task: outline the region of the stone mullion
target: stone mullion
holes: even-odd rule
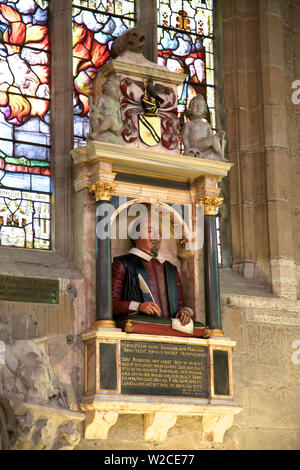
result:
[[[145,37],[145,44],[143,52],[145,57],[152,62],[157,63],[157,0],[136,0],[136,8],[137,24],[142,30]]]
[[[51,157],[52,191],[55,196],[54,204],[55,208],[52,220],[52,246],[58,252],[69,258],[73,256],[73,240],[72,199],[73,193],[71,176],[72,170],[72,161],[70,153],[73,147],[73,86],[72,63],[72,3],[68,0],[51,0],[50,5],[50,26],[51,66],[50,74],[51,86]]]

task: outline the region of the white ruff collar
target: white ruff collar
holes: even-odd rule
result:
[[[155,257],[149,254],[135,247],[134,247],[127,253],[133,254],[147,261],[151,261],[152,257],[153,258]],[[159,254],[154,258],[157,259],[161,264],[165,262],[165,258],[161,255]]]

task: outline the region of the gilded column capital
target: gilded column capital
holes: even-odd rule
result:
[[[222,205],[223,200],[224,199],[219,197],[213,196],[204,196],[202,197],[196,201],[196,203],[205,205],[204,206],[204,215],[216,215],[217,211],[217,208]]]
[[[89,192],[93,194],[97,202],[98,201],[103,200],[110,201],[113,192],[115,191],[117,184],[116,182],[96,182],[89,186]]]

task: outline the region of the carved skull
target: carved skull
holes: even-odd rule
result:
[[[134,28],[131,30],[129,30],[128,45],[128,49],[134,52],[142,52],[145,42],[145,37],[141,30],[138,28]]]
[[[131,28],[126,31],[114,41],[112,45],[111,52],[114,58],[115,58],[122,54],[124,51],[129,50],[129,51],[141,53],[145,43],[145,37],[140,28]]]

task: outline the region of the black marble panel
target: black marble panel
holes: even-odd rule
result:
[[[229,386],[229,374],[228,355],[228,351],[218,350],[214,350],[213,353],[214,375],[214,391],[215,395],[230,395]]]
[[[116,349],[117,345],[114,343],[100,343],[99,348],[100,346],[100,389],[107,390],[117,390],[117,364]]]

